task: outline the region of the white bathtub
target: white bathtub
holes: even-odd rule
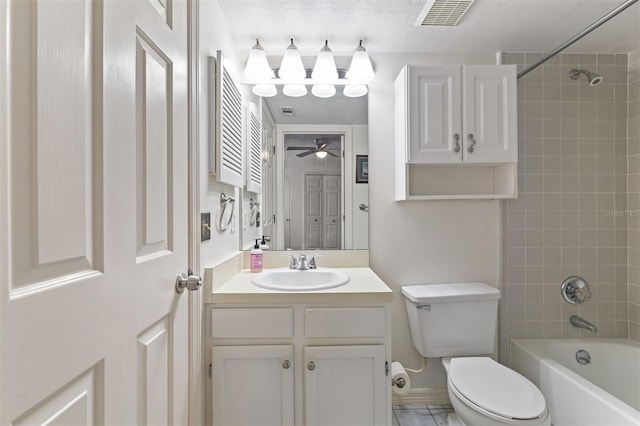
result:
[[[640,343],[624,339],[552,339],[548,340],[514,340],[511,344],[511,368],[521,373],[537,385],[545,397],[551,417],[551,421],[554,426],[623,425],[640,425]],[[580,350],[585,350],[591,355],[591,363],[584,365],[578,364],[575,353]]]

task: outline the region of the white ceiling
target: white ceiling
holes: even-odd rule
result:
[[[288,43],[289,38],[293,37],[303,55],[316,55],[326,38],[335,54],[351,54],[361,38],[369,52],[400,52],[404,53],[423,52],[443,53],[496,52],[548,52],[621,4],[625,0],[476,0],[457,27],[424,27],[414,25],[427,0],[219,0],[222,11],[227,20],[238,52],[248,51],[258,37],[268,55],[280,56]],[[627,53],[640,47],[640,3],[637,3],[571,47],[566,52],[593,53]]]

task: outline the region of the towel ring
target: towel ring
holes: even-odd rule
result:
[[[233,219],[234,213],[234,205],[235,199],[232,197],[228,197],[225,193],[221,193],[220,198],[220,204],[221,210],[218,225],[219,230],[223,232],[228,229]],[[229,205],[231,205],[231,213],[227,222],[223,227],[223,221],[224,215],[226,210]]]

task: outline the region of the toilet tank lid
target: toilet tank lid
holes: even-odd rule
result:
[[[482,282],[468,282],[466,283],[445,283],[429,284],[411,285],[401,287],[402,294],[414,303],[459,302],[466,301],[495,300],[500,299],[500,291],[497,289]]]

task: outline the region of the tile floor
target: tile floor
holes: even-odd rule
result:
[[[433,404],[423,405],[401,405],[393,406],[393,413],[392,422],[393,426],[443,426],[447,424],[446,420],[447,415],[454,410],[451,405]]]

